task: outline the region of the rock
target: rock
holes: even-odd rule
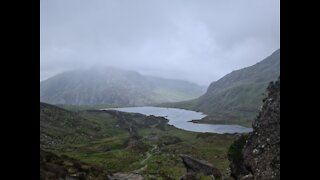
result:
[[[249,175],[246,175],[240,178],[240,180],[254,180],[254,178],[252,174],[247,174]]]
[[[195,175],[194,174],[194,173],[189,172],[187,173],[180,178],[180,180],[197,180]]]
[[[215,179],[221,179],[222,175],[219,169],[216,168],[211,164],[207,162],[202,160],[198,160],[191,157],[187,155],[180,155],[186,168],[187,168],[187,173],[185,176],[185,178],[191,178],[191,175],[193,175],[197,173],[201,173],[208,176],[209,175],[213,175]]]
[[[236,180],[234,178],[230,176],[231,177],[227,177],[223,179],[225,180]]]
[[[229,148],[228,157],[231,162],[230,164],[231,172],[231,176],[238,180],[249,180],[254,179],[265,180],[280,179],[280,76],[278,81],[270,83],[267,89],[268,93],[268,97],[265,98],[261,110],[255,119],[252,124],[253,130],[248,136],[244,135],[234,142]]]
[[[280,179],[280,77],[279,80],[274,83],[270,83],[267,89],[268,91],[268,95],[267,99],[264,103],[262,109],[253,123],[253,131],[250,135],[247,142],[244,147],[242,152],[244,160],[244,164],[250,172],[251,172],[255,179],[263,180]],[[249,177],[246,179],[250,179]]]

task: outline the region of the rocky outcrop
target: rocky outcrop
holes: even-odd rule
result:
[[[264,103],[260,112],[257,117],[253,123],[253,131],[249,137],[245,146],[243,150],[244,164],[250,172],[254,175],[255,179],[267,180],[274,179],[280,179],[280,77],[279,80],[274,83],[270,83],[267,89],[268,91],[268,96],[264,99]]]
[[[248,137],[243,136],[236,141],[234,143],[230,148],[229,152],[232,151],[231,156],[231,167],[231,175],[237,179],[244,179],[242,178],[265,180],[280,179],[280,76],[278,81],[270,83],[267,89],[267,97],[263,101],[263,105],[252,125],[253,130]],[[246,173],[250,174],[245,177]]]
[[[187,168],[187,174],[182,177],[181,180],[186,180],[195,179],[195,174],[200,173],[208,176],[212,175],[216,179],[221,179],[222,175],[220,171],[211,164],[205,161],[196,159],[191,157],[187,155],[180,155],[186,168]]]
[[[165,127],[169,121],[169,120],[163,117],[150,115],[151,116],[146,116],[142,114],[136,113],[130,113],[122,112],[114,110],[102,110],[105,112],[110,114],[114,117],[119,121],[119,125],[124,128],[129,129],[127,130],[131,133],[135,133],[134,130],[135,132],[137,128],[157,128],[161,130],[164,130]]]
[[[150,115],[151,116],[146,116],[143,125],[146,128],[157,128],[159,129],[164,130],[165,127],[169,121],[169,120],[163,117],[156,116]]]

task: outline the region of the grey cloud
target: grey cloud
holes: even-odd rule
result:
[[[42,80],[63,71],[97,65],[109,65],[138,71],[139,73],[171,78],[185,79],[200,84],[208,84],[233,70],[254,64],[270,54],[280,46],[279,0],[244,0],[240,1],[210,0],[134,0],[41,0],[41,37],[40,72]]]

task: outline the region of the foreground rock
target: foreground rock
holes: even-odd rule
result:
[[[207,176],[212,176],[216,179],[221,179],[222,175],[220,171],[211,164],[205,161],[195,159],[187,155],[180,155],[186,168],[187,168],[187,174],[181,177],[181,180],[189,180],[196,179],[196,174],[199,173],[200,173]]]
[[[252,124],[253,128],[253,132],[247,137],[245,136],[240,137],[230,148],[229,153],[229,159],[231,159],[231,173],[234,178],[239,179],[244,179],[242,178],[265,180],[280,179],[280,77],[279,80],[274,83],[270,83],[267,89],[269,95],[263,101],[264,103],[258,115]]]
[[[254,176],[257,179],[265,180],[270,179],[280,179],[280,78],[278,81],[269,85],[268,90],[268,97],[264,100],[264,104],[261,110],[253,124],[254,131],[249,137],[245,146],[243,150],[244,163],[247,168]]]

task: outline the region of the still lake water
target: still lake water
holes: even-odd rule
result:
[[[187,110],[175,108],[168,108],[156,107],[147,106],[143,107],[136,107],[114,108],[109,108],[105,110],[115,110],[125,112],[138,113],[146,115],[162,116],[169,120],[169,124],[181,129],[197,132],[209,132],[222,134],[225,133],[240,133],[251,132],[253,128],[248,128],[238,125],[233,125],[211,124],[201,124],[189,122],[188,121],[201,119],[207,115],[202,114],[204,113]]]

